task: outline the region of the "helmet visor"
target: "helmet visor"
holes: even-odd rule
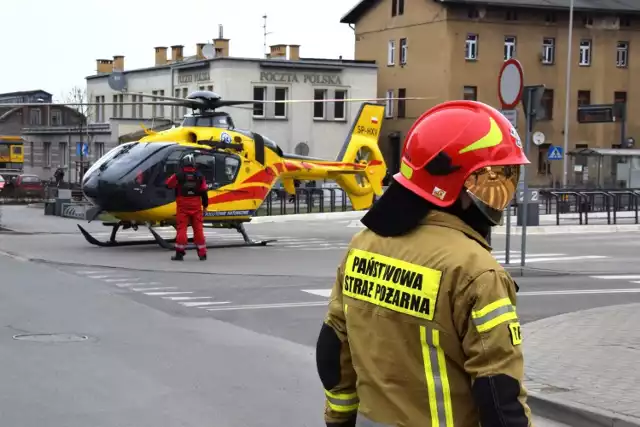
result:
[[[500,223],[504,210],[514,197],[519,179],[520,175],[520,166],[489,166],[478,170],[472,173],[467,179],[464,186],[476,205],[481,211],[494,225]]]

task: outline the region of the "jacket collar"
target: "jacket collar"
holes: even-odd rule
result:
[[[428,213],[426,217],[421,220],[420,224],[432,225],[454,229],[461,232],[480,243],[483,247],[489,251],[493,250],[486,239],[462,220],[458,217],[449,213],[437,210],[433,210]]]

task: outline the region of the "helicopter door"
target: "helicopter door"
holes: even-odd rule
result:
[[[216,177],[215,173],[216,169],[216,159],[213,155],[208,153],[204,153],[194,152],[197,170],[202,173],[206,180],[209,189],[213,188],[217,188]]]
[[[239,157],[240,156],[222,153],[215,153],[216,165],[215,177],[216,179],[216,188],[231,184],[236,180],[240,167],[241,162]]]

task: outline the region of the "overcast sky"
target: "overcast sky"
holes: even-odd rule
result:
[[[260,57],[263,53],[263,15],[267,13],[267,45],[281,43],[301,45],[300,55],[304,57],[353,58],[354,38],[351,28],[338,22],[359,0],[141,0],[33,0],[1,1],[2,5],[0,32],[0,93],[16,91],[42,89],[51,93],[59,99],[74,86],[86,87],[84,77],[95,73],[97,59],[112,59],[113,55],[125,55],[125,70],[154,65],[154,47],[183,44],[185,56],[194,54],[198,42],[209,42],[218,36],[218,23],[223,25],[225,38],[230,38],[230,56]]]

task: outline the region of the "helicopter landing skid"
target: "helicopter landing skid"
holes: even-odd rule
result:
[[[140,240],[118,241],[116,239],[116,235],[122,224],[117,224],[113,225],[110,237],[108,241],[101,241],[97,239],[93,236],[87,231],[79,224],[77,225],[85,239],[90,243],[96,246],[103,247],[137,246],[155,244],[157,240]],[[176,239],[172,239],[167,241],[173,243]]]
[[[257,241],[250,239],[242,223],[237,225],[231,226],[242,235],[245,242],[217,244],[208,244],[205,246],[209,249],[244,247],[248,247],[267,246],[267,244],[277,241],[276,239],[264,240]],[[167,240],[163,238],[151,227],[148,228],[154,237],[157,243],[163,248],[169,250],[175,250],[175,239]],[[196,249],[196,245],[190,242],[185,249],[190,250]]]

